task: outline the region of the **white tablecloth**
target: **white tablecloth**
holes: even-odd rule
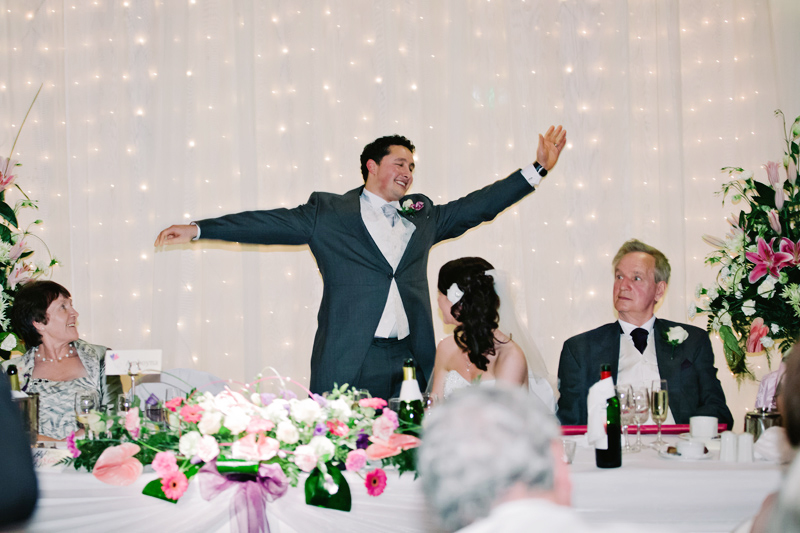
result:
[[[626,522],[659,527],[663,530],[689,532],[730,531],[758,510],[764,497],[779,486],[780,468],[768,463],[731,464],[718,462],[717,452],[708,460],[686,462],[659,458],[654,450],[624,456],[622,469],[602,470],[595,467],[593,450],[579,447],[572,467],[573,505],[589,522]],[[36,513],[25,532],[76,532],[85,533],[113,531],[127,532],[160,531],[229,532],[229,492],[208,503],[200,497],[195,481],[177,505],[142,495],[140,490],[156,475],[146,474],[130,487],[113,487],[102,484],[91,475],[71,470],[43,470],[39,472],[40,498]],[[406,532],[435,531],[424,505],[419,486],[408,473],[400,478],[390,472],[386,491],[378,498],[368,496],[360,478],[347,473],[353,499],[353,508],[349,514],[305,505],[302,483],[267,508],[273,533],[337,531],[356,532]]]

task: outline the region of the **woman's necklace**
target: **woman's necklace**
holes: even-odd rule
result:
[[[469,375],[470,374],[472,365],[472,363],[467,352],[463,352],[467,361],[466,371]]]
[[[39,352],[42,345],[39,345],[33,348],[34,357],[43,362],[57,362],[75,355],[76,352],[72,343],[69,343],[69,349],[65,355],[61,355],[55,356],[49,359]]]

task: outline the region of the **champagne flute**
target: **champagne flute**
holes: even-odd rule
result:
[[[619,400],[620,406],[620,420],[622,424],[624,445],[622,451],[624,453],[638,452],[639,450],[632,447],[629,441],[629,425],[633,422],[634,408],[632,400],[632,389],[630,385],[618,385],[616,388],[616,394]]]
[[[652,382],[651,397],[651,406],[650,404],[651,415],[657,426],[657,439],[650,445],[654,448],[659,449],[667,444],[661,437],[661,425],[667,418],[669,402],[668,401],[668,391],[667,380],[655,380]]]
[[[641,432],[641,425],[646,422],[649,416],[650,411],[649,390],[645,387],[641,387],[634,390],[632,398],[634,405],[634,419],[637,426],[637,439],[634,447],[638,449],[642,449]]]
[[[85,437],[91,439],[91,431],[88,424],[88,417],[92,410],[95,410],[98,406],[97,396],[96,393],[89,391],[80,391],[75,393],[75,410],[78,426],[84,428],[85,432]]]

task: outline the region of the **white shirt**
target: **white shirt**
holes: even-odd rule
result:
[[[622,331],[620,341],[619,365],[617,379],[617,385],[631,385],[635,388],[646,387],[651,390],[653,381],[660,380],[660,375],[656,353],[655,344],[653,340],[655,334],[654,330],[655,316],[652,316],[647,322],[640,326],[635,325],[619,320]],[[639,327],[648,331],[647,345],[643,353],[639,353],[633,342],[630,332]],[[670,408],[665,424],[675,424],[675,422]],[[646,423],[653,424],[651,416]]]

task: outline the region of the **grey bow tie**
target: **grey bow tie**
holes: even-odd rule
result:
[[[382,210],[385,216],[388,220],[393,228],[399,219],[399,215],[397,209],[392,205],[387,203],[382,206]]]

